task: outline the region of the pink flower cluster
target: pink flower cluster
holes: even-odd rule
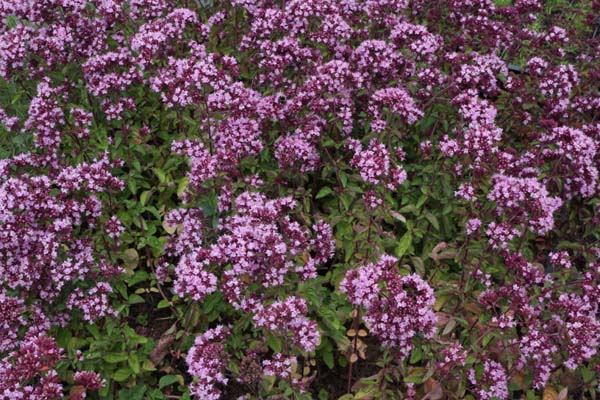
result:
[[[289,198],[267,200],[263,194],[244,192],[235,199],[236,214],[222,219],[220,225],[221,235],[214,244],[204,247],[199,233],[204,226],[198,219],[202,217],[202,212],[188,209],[173,211],[167,222],[172,226],[182,225],[181,231],[168,246],[170,253],[181,256],[175,271],[176,275],[175,288],[180,296],[189,295],[198,301],[217,289],[218,279],[214,272],[214,265],[231,265],[231,269],[226,269],[220,277],[220,288],[233,306],[249,311],[254,310],[259,306],[260,293],[247,292],[254,282],[265,288],[284,284],[286,277],[292,274],[297,274],[303,279],[314,277],[317,265],[326,262],[332,256],[334,247],[331,229],[323,220],[313,226],[315,238],[311,238],[309,230],[283,214],[293,209],[295,203]],[[310,254],[312,249],[315,255],[300,263],[293,261],[297,256],[303,254]]]
[[[348,146],[354,155],[350,161],[351,165],[359,170],[362,179],[375,187],[364,192],[363,198],[366,208],[372,210],[376,210],[383,202],[382,196],[375,191],[376,186],[384,183],[384,187],[390,190],[395,190],[407,180],[407,174],[402,166],[397,166],[392,169],[392,163],[390,155],[385,145],[374,138],[370,140],[368,148],[365,149],[359,141],[355,139],[348,139]],[[401,149],[397,148],[395,152],[397,158],[402,159],[404,154]]]
[[[130,45],[132,50],[139,54],[142,59],[140,64],[144,66],[155,58],[160,58],[164,51],[184,40],[183,34],[188,25],[195,26],[198,22],[198,18],[195,12],[191,10],[183,8],[179,8],[172,11],[164,17],[153,20],[142,25],[134,36],[130,40]]]
[[[508,399],[509,395],[507,383],[508,382],[506,370],[504,368],[500,363],[490,360],[486,360],[483,364],[483,370],[479,378],[474,370],[472,368],[469,372],[469,379],[472,385],[476,385],[477,389],[475,391],[480,399],[485,400],[490,400],[496,398],[502,400]]]
[[[171,107],[177,106],[182,107],[198,103],[202,100],[202,88],[207,87],[217,90],[222,88],[229,83],[227,75],[223,74],[216,66],[216,56],[213,54],[207,54],[203,45],[192,42],[190,43],[191,51],[191,57],[183,59],[169,58],[166,66],[158,70],[156,76],[152,76],[149,80],[150,86],[154,91],[159,92],[164,103]]]
[[[255,326],[266,329],[285,337],[289,336],[292,343],[307,352],[313,352],[319,343],[320,337],[317,326],[317,323],[306,318],[308,310],[305,300],[295,297],[290,297],[283,301],[273,303],[259,310],[253,319]]]
[[[264,375],[269,376],[273,376],[279,378],[283,380],[290,381],[293,379],[291,374],[292,366],[297,363],[296,357],[284,357],[281,353],[277,353],[270,359],[264,360],[262,364],[263,370]]]
[[[553,214],[561,207],[562,201],[558,198],[549,196],[547,189],[535,178],[518,178],[499,174],[492,176],[492,183],[493,187],[487,196],[488,200],[493,201],[497,207],[497,214],[505,216],[511,225],[516,226],[522,225],[541,234],[547,233],[553,228],[554,222]]]
[[[435,300],[433,289],[416,274],[400,276],[393,266],[398,262],[396,258],[385,255],[376,263],[348,271],[340,286],[340,290],[348,295],[351,303],[364,308],[366,312],[362,319],[373,334],[379,338],[384,345],[388,346],[402,358],[407,357],[413,349],[413,339],[418,336],[431,339],[436,331],[437,316],[433,310]]]
[[[0,352],[2,353],[8,350],[13,349],[18,341],[19,328],[25,325],[26,321],[23,316],[25,309],[24,300],[7,295],[5,291],[0,291]]]
[[[220,325],[215,328],[211,329],[196,337],[194,344],[188,352],[186,359],[189,374],[194,377],[194,381],[190,387],[191,394],[201,399],[212,400],[218,400],[222,397],[218,385],[226,385],[228,380],[223,373],[226,364],[224,356],[224,346],[222,342],[226,339],[229,334],[228,328]]]
[[[392,115],[396,114],[402,117],[402,122],[411,125],[423,116],[423,112],[418,108],[409,92],[405,89],[400,87],[381,89],[375,92],[371,98],[368,110],[373,117],[372,127],[374,131],[381,132],[385,129],[387,125],[382,116],[382,109],[387,108]]]
[[[400,188],[412,170],[426,200],[418,208],[444,202],[464,220],[443,226],[464,250],[444,273],[460,269],[459,293],[485,309],[485,316],[471,328],[491,331],[503,346],[501,354],[456,343],[441,351],[441,373],[466,364],[471,393],[482,399],[509,397],[507,381],[515,369],[529,372],[537,389],[547,384],[553,371],[597,362],[599,273],[593,228],[598,219],[600,108],[597,39],[582,40],[581,33],[540,20],[541,1],[517,0],[501,7],[491,0],[400,1],[396,0],[235,0],[204,7],[205,1],[173,2],[162,0],[60,0],[26,1],[0,1],[0,77],[7,82],[7,104],[0,104],[0,122],[8,143],[26,142],[6,160],[0,160],[0,353],[0,398],[56,398],[64,395],[54,367],[63,354],[47,335],[51,328],[82,316],[85,323],[112,315],[110,280],[121,270],[113,264],[125,227],[108,207],[111,194],[126,186],[112,171],[132,168],[110,155],[116,142],[154,152],[162,143],[190,163],[187,178],[181,179],[183,207],[167,212],[163,227],[171,235],[160,260],[159,277],[178,296],[200,302],[219,291],[236,312],[252,315],[255,327],[288,339],[297,349],[272,355],[262,363],[263,374],[289,381],[300,352],[314,352],[321,335],[296,287],[315,278],[335,254],[334,232],[326,216],[307,215],[308,209],[328,212],[330,205],[311,192],[336,174],[335,197],[362,195],[371,232],[383,232],[376,210],[404,207],[414,188]],[[397,274],[394,257],[383,256],[379,261],[347,272],[340,287],[354,306],[364,309],[363,319],[374,336],[405,358],[419,337],[433,338],[436,324],[433,289],[420,276]],[[225,379],[225,328],[218,327],[198,337],[188,356],[193,396],[217,399]],[[89,391],[99,388],[103,381],[91,371],[75,373],[74,381]],[[422,214],[434,227],[435,215],[416,213],[415,248],[423,235]],[[438,196],[437,187],[454,194],[460,206]],[[353,202],[346,216],[365,218]],[[432,163],[433,174],[415,163],[416,159]],[[140,145],[131,133],[139,130],[144,142]],[[464,313],[462,296],[454,311]],[[406,393],[417,396],[414,385]]]
[[[557,171],[564,180],[564,197],[571,198],[578,195],[587,198],[593,196],[597,191],[599,186],[598,167],[596,160],[599,148],[597,129],[586,127],[589,132],[564,126],[555,128],[540,137],[541,147],[540,152],[548,163],[557,163]]]
[[[99,318],[109,315],[118,315],[110,306],[107,294],[112,292],[112,289],[108,283],[104,282],[100,282],[88,290],[85,294],[80,288],[76,288],[69,296],[67,303],[67,308],[72,309],[76,308],[82,311],[84,320],[90,322],[90,323]]]
[[[53,339],[46,336],[33,336],[22,342],[18,349],[0,361],[0,394],[3,398],[10,399],[24,398],[55,399],[62,398],[62,388],[55,369],[57,362],[62,358],[62,352]]]
[[[56,368],[58,363],[63,357],[63,352],[52,338],[45,335],[40,334],[29,336],[21,342],[18,348],[0,360],[0,397],[7,399],[46,399],[51,400],[63,398],[63,386],[60,382]],[[76,400],[85,398],[87,389],[91,391],[100,389],[105,383],[96,372],[89,371],[77,371],[74,380],[82,386],[79,396],[74,398]]]
[[[110,8],[111,1],[97,7],[98,14],[86,9],[86,2],[65,0],[42,2],[4,2],[0,7],[3,22],[0,31],[0,76],[20,85],[30,100],[25,107],[27,115],[20,119],[1,108],[0,117],[5,129],[24,138],[34,136],[27,152],[18,151],[0,162],[0,312],[0,398],[63,399],[63,387],[56,371],[57,363],[64,355],[50,335],[53,326],[66,326],[72,320],[79,320],[79,314],[63,310],[82,309],[84,322],[92,323],[97,318],[115,314],[108,295],[112,290],[107,281],[119,274],[120,269],[111,262],[111,252],[118,251],[118,238],[124,229],[116,218],[108,219],[105,215],[108,193],[123,190],[124,182],[111,173],[122,164],[107,153],[90,148],[91,127],[94,123],[93,105],[81,99],[83,87],[76,86],[77,80],[85,76],[90,93],[106,95],[109,89],[119,91],[142,79],[132,68],[124,72],[129,55],[125,50],[102,57],[98,53],[106,49],[108,30],[119,17],[120,10]],[[98,390],[103,381],[96,373],[79,371],[74,378],[82,387],[79,398],[85,397],[86,390]],[[65,77],[68,63],[79,66],[75,83]],[[18,21],[14,27],[4,19],[10,15]],[[63,71],[57,80],[55,71]],[[103,251],[100,243],[107,244]]]

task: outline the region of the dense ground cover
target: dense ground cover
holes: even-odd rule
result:
[[[600,129],[600,3],[587,1],[393,0],[90,0],[0,0],[0,399],[188,399],[422,399],[597,398],[600,331],[599,159]]]

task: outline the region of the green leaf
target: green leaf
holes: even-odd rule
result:
[[[272,350],[277,353],[280,353],[282,348],[282,344],[280,340],[274,335],[270,332],[267,332],[267,343]]]
[[[108,353],[104,358],[104,360],[108,363],[116,363],[123,362],[127,360],[128,360],[128,355],[124,353]]]
[[[145,206],[147,203],[148,198],[151,193],[151,190],[147,190],[143,192],[142,192],[140,196],[140,202],[142,206]]]
[[[343,205],[345,210],[348,210],[352,204],[354,197],[352,193],[343,193],[340,197],[340,199]]]
[[[133,276],[131,278],[127,279],[128,286],[131,287],[135,285],[148,279],[149,277],[148,273],[146,271],[142,270],[137,270]]]
[[[352,237],[353,229],[352,231],[352,226],[349,222],[345,220],[341,220],[335,227],[336,231],[336,234],[340,237],[345,237],[351,239]]]
[[[319,199],[327,196],[333,193],[334,193],[332,189],[331,188],[326,186],[326,187],[321,188],[315,197],[317,199]]]
[[[147,359],[147,360],[144,361],[142,366],[145,372],[146,371],[156,371],[156,368],[152,361]]]
[[[87,325],[86,328],[94,337],[96,339],[100,339],[101,336],[100,331],[96,325]]]
[[[129,269],[134,269],[137,267],[139,260],[139,256],[137,250],[133,248],[129,248],[131,249],[126,249],[123,253],[123,254],[122,258],[126,268]]]
[[[11,29],[16,27],[18,23],[18,20],[16,16],[14,15],[7,15],[5,19],[5,23],[7,27],[7,28]]]
[[[158,179],[159,179],[160,183],[162,183],[166,182],[167,179],[165,173],[161,170],[157,168],[154,168],[152,169]]]
[[[276,379],[276,377],[272,375],[264,375],[263,378],[263,387],[267,393],[271,391],[273,389]]]
[[[335,363],[333,353],[329,351],[330,352],[327,352],[322,354],[322,359],[329,369],[333,369],[335,367]]]
[[[131,294],[128,300],[129,304],[140,304],[145,303],[145,300],[140,295],[136,294]]]
[[[326,307],[322,307],[317,310],[317,311],[319,315],[323,318],[323,321],[327,321],[333,328],[337,330],[341,329],[341,323],[336,313],[333,309]]]
[[[589,383],[590,382],[595,378],[596,374],[592,371],[585,367],[582,367],[581,370],[582,376],[584,380],[585,383]]]
[[[142,400],[144,397],[145,392],[146,394],[147,387],[144,385],[138,385],[140,386],[135,386],[131,388],[125,388],[118,391],[119,395],[118,397],[122,399],[135,400]]]
[[[420,207],[427,201],[428,197],[427,195],[423,194],[419,199],[416,205],[416,209],[422,208]]]
[[[414,204],[410,204],[403,207],[399,210],[397,210],[401,213],[406,213],[410,212],[414,214],[416,214],[416,208]]]
[[[406,253],[410,248],[412,244],[412,235],[410,232],[406,232],[402,237],[399,242],[395,250],[395,253],[396,257],[400,259],[400,258],[406,254]]]
[[[115,381],[120,382],[124,381],[130,377],[132,372],[131,369],[127,368],[121,368],[116,371],[112,376],[112,377]]]
[[[140,365],[138,357],[135,353],[131,353],[129,356],[128,363],[134,373],[137,374],[140,372]]]
[[[215,310],[223,298],[221,293],[220,292],[216,292],[206,297],[203,303],[203,309],[204,313],[209,314]]]
[[[438,232],[440,228],[439,223],[437,217],[430,212],[426,212],[424,213],[425,217]]]
[[[127,325],[126,324],[123,328],[128,338],[133,341],[137,343],[144,344],[148,342],[148,338],[145,337],[137,333],[134,329]]]
[[[422,352],[420,348],[415,348],[412,352],[410,358],[410,363],[413,364],[417,363],[418,362],[422,359]]]
[[[421,383],[422,381],[422,376],[420,375],[415,375],[413,376],[408,376],[404,378],[404,382],[407,383]]]
[[[342,171],[340,171],[340,179],[343,187],[346,188],[348,181],[348,177],[346,173]]]
[[[155,388],[148,392],[148,398],[151,400],[165,400],[166,398],[164,394],[158,389]],[[184,397],[180,398],[183,399],[183,398]]]
[[[106,384],[101,388],[99,389],[98,394],[103,398],[107,396],[108,396],[110,390],[112,385],[108,384]]]
[[[171,303],[167,300],[166,299],[162,299],[157,305],[157,309],[160,309],[170,307]]]
[[[117,291],[121,294],[123,298],[128,299],[128,294],[127,289],[123,281],[116,281],[118,282],[114,282],[112,286],[117,289]]]
[[[425,275],[425,266],[423,260],[419,257],[413,256],[412,258],[411,256],[411,261],[414,267],[416,272],[422,277],[426,276]]]
[[[172,234],[177,230],[177,226],[173,226],[169,225],[168,224],[166,220],[164,220],[162,224],[163,229],[169,234],[171,235]]]
[[[159,381],[159,388],[161,389],[174,383],[179,382],[180,378],[178,375],[166,375],[162,377],[161,377]]]
[[[137,191],[137,186],[135,181],[132,177],[131,179],[129,179],[127,183],[127,187],[128,187],[131,193],[135,195]]]
[[[71,333],[68,329],[61,328],[60,327],[56,336],[57,343],[63,348],[67,348],[68,345],[72,338],[72,334]]]
[[[182,194],[186,189],[189,183],[189,177],[184,177],[179,180],[177,188],[177,195],[179,196],[183,195]]]

